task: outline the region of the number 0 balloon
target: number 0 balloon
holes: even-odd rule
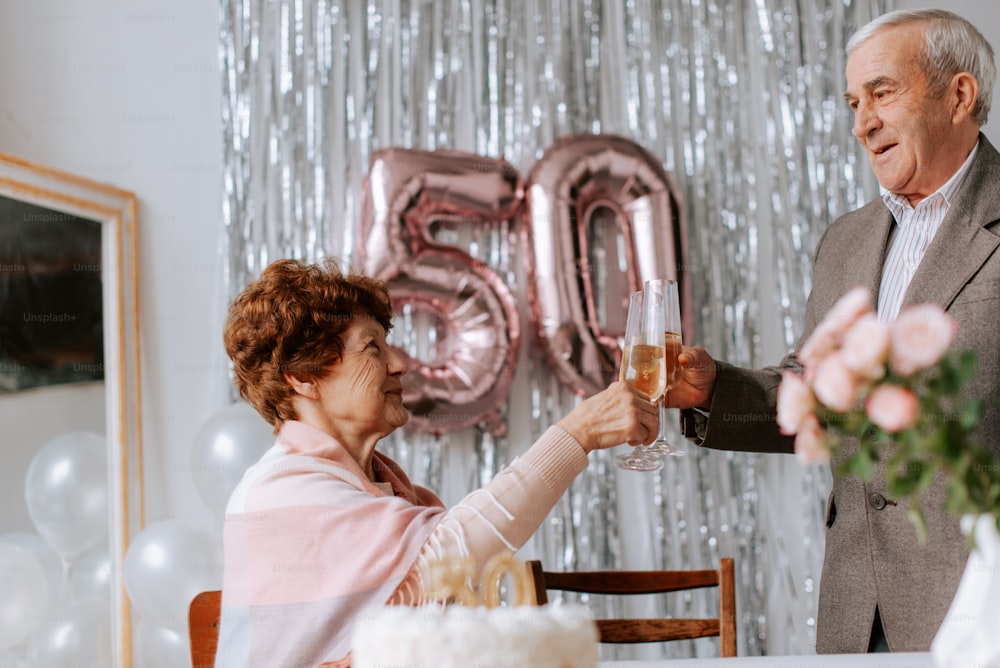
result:
[[[622,333],[629,295],[650,278],[666,278],[680,280],[683,310],[688,303],[685,277],[680,271],[686,246],[682,206],[675,187],[659,161],[632,140],[611,135],[575,135],[564,138],[548,149],[529,175],[526,197],[529,242],[528,249],[532,313],[547,357],[562,383],[584,396],[595,394],[614,380],[620,357],[618,338]],[[615,246],[621,238],[621,258]],[[606,284],[605,295],[598,288]]]

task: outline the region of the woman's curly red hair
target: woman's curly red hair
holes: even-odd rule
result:
[[[382,281],[356,273],[344,273],[336,260],[329,258],[314,264],[292,259],[278,260],[271,264],[235,298],[229,308],[224,330],[225,349],[234,364],[235,382],[241,397],[253,406],[277,431],[283,422],[297,418],[291,402],[294,392],[286,380],[286,374],[305,381],[314,381],[324,376],[329,368],[341,359],[343,348],[342,335],[352,322],[359,318],[373,318],[388,332],[391,328],[392,310],[388,291]]]

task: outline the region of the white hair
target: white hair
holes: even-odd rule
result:
[[[973,112],[974,119],[981,126],[987,122],[991,104],[996,73],[993,48],[978,30],[967,20],[951,12],[935,9],[915,10],[899,10],[882,15],[863,26],[848,40],[846,50],[848,55],[883,29],[921,23],[926,23],[924,47],[921,56],[921,65],[926,74],[930,91],[934,94],[941,95],[955,74],[967,72],[977,80],[979,89]]]

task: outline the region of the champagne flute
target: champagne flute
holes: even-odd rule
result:
[[[665,381],[664,352],[664,313],[662,296],[651,293],[639,291],[631,294],[629,306],[620,372],[620,380],[628,384],[651,401],[657,401],[664,391]],[[616,464],[623,469],[638,471],[656,471],[664,465],[661,459],[650,454],[645,446],[639,444],[626,453],[616,456]]]
[[[660,420],[658,437],[648,448],[649,452],[656,455],[683,456],[686,452],[669,443],[666,437],[667,410],[666,403],[667,392],[680,381],[683,371],[677,359],[681,351],[682,343],[680,307],[677,281],[668,279],[653,279],[645,282],[644,289],[647,293],[652,293],[660,296],[664,305],[665,341],[665,384],[664,391],[659,403]]]

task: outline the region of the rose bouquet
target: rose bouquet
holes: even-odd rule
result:
[[[941,471],[945,476],[947,509],[956,514],[990,514],[1000,519],[1000,473],[997,461],[974,438],[982,407],[980,401],[962,396],[962,387],[977,369],[975,352],[950,350],[958,323],[938,306],[926,304],[904,308],[892,323],[880,323],[873,310],[868,290],[860,287],[844,295],[812,333],[797,354],[803,373],[784,371],[777,398],[777,422],[782,433],[795,436],[795,452],[806,463],[834,459],[840,473],[856,475],[870,481],[876,463],[884,457],[887,490],[896,497],[911,499],[909,514],[922,540],[927,532],[918,500]]]

